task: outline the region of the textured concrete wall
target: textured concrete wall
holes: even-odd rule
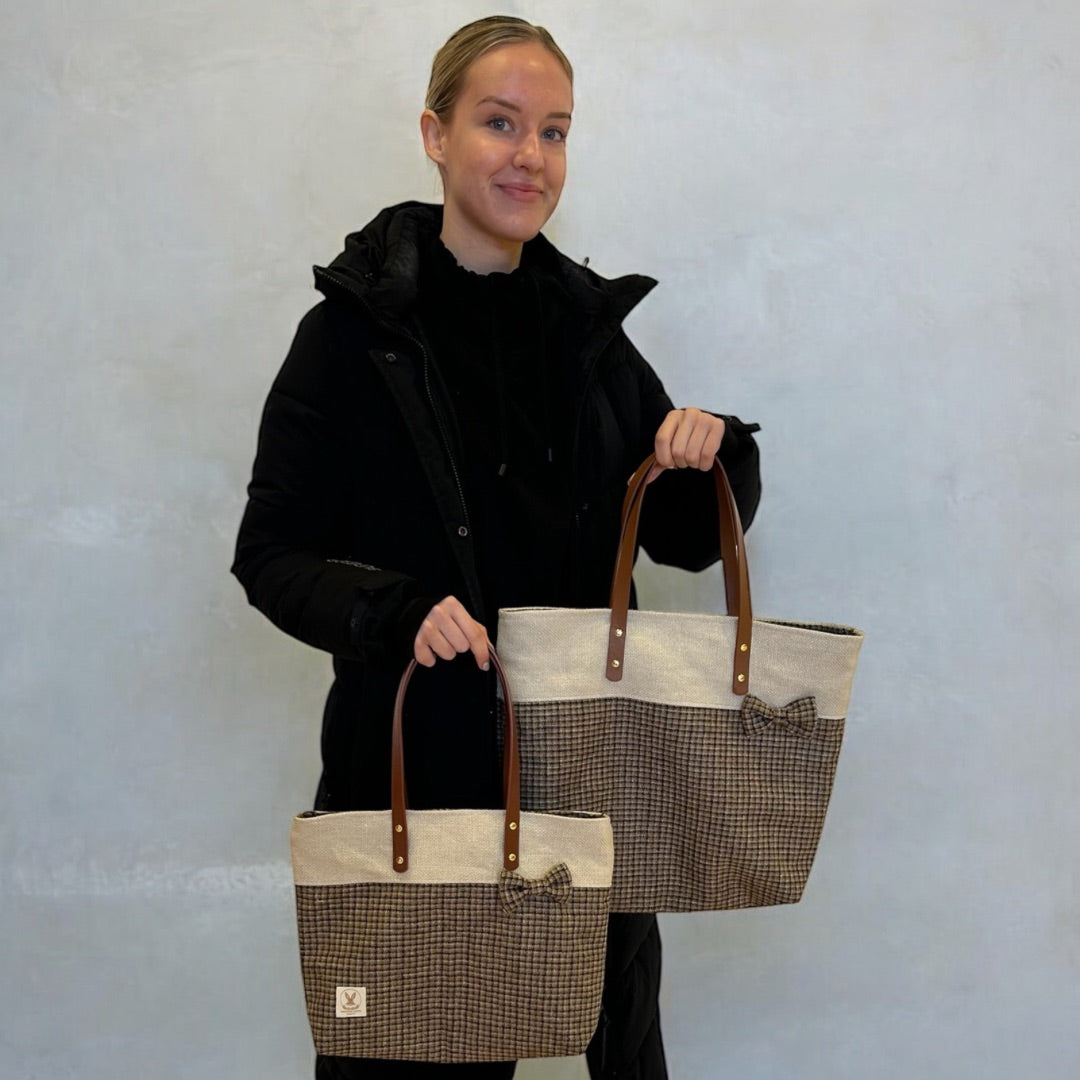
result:
[[[549,235],[605,274],[641,269],[663,282],[629,326],[678,399],[760,420],[767,491],[750,546],[759,613],[852,622],[868,633],[835,799],[806,900],[792,909],[666,918],[665,1030],[674,1077],[1074,1078],[1080,1069],[1073,1029],[1080,1010],[1076,673],[1078,586],[1077,192],[1080,188],[1080,9],[1066,0],[690,2],[505,5],[550,25],[579,68],[569,187]],[[252,611],[227,573],[262,400],[298,318],[314,299],[307,271],[385,202],[437,193],[415,130],[430,55],[447,34],[486,5],[265,0],[71,3],[11,1],[0,15],[0,363],[0,588],[0,1075],[17,1079],[304,1077],[311,1059],[297,976],[286,844],[288,817],[312,797],[327,659],[283,637]],[[654,606],[716,607],[719,579],[642,570],[643,599]],[[577,1061],[521,1067],[521,1077],[583,1077]]]

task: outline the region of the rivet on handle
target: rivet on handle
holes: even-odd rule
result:
[[[736,695],[745,695],[748,689],[753,617],[742,527],[734,495],[720,462],[715,460],[712,469],[717,503],[720,546],[724,570],[724,589],[727,615],[735,617],[736,627],[731,687]],[[641,510],[648,475],[655,463],[655,455],[650,454],[641,464],[628,484],[622,507],[622,532],[616,556],[611,587],[606,679],[612,682],[621,681],[623,654],[633,568]]]

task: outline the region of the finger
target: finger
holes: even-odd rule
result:
[[[486,671],[489,667],[489,651],[490,645],[485,626],[470,616],[463,606],[455,614],[456,628],[464,643],[458,650],[460,652],[471,651],[479,667]]]
[[[682,417],[681,410],[671,410],[662,422],[654,439],[654,452],[658,464],[665,468],[674,467],[675,463],[671,450],[672,439],[676,432]]]
[[[421,631],[416,640],[416,646],[421,649],[426,648],[435,658],[447,660],[453,659],[459,652],[437,628],[425,627]]]
[[[461,602],[449,595],[433,607],[421,625],[414,642],[414,655],[418,662],[430,667],[439,658],[449,660],[466,652],[472,652],[481,670],[488,670],[490,665],[490,645],[485,627],[473,618]]]
[[[447,611],[447,600],[433,607],[421,624],[414,639],[414,656],[419,664],[428,667],[433,666],[437,659],[452,659],[458,651],[448,635],[456,633]],[[467,641],[462,647],[467,648]]]
[[[650,469],[646,477],[645,482],[646,485],[650,484],[659,476],[666,471],[665,467],[655,463]]]
[[[709,431],[704,443],[701,460],[698,467],[704,470],[710,470],[720,449],[726,429],[725,420],[713,417],[714,423],[710,425]]]
[[[681,419],[673,435],[671,442],[671,455],[675,466],[681,468],[686,467],[688,463],[687,451],[697,423],[699,414],[697,409],[686,409],[681,411]]]
[[[471,643],[471,650],[478,666],[482,670],[487,672],[490,668],[490,643],[486,631],[481,624],[476,624],[479,629],[479,634]]]
[[[470,648],[469,633],[469,625],[472,621],[469,615],[456,599],[450,597],[436,605],[422,624],[433,646],[442,639],[453,650],[453,654],[465,652]]]
[[[424,648],[433,656],[432,664],[435,658],[447,660],[451,660],[461,653],[468,651],[468,644],[462,636],[460,645],[436,627],[423,627],[420,632],[414,646],[414,653],[422,656]],[[454,638],[459,637],[455,633]]]
[[[684,455],[685,467],[702,468],[701,464],[705,457],[705,448],[709,430],[709,426],[698,421],[688,434]]]

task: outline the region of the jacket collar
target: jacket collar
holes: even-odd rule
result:
[[[327,296],[354,294],[397,323],[407,319],[415,307],[421,248],[442,230],[442,206],[407,201],[383,210],[364,228],[347,236],[344,249],[326,268],[315,267],[316,287]],[[541,234],[526,244],[526,257],[555,278],[585,314],[617,326],[656,284],[655,280],[636,274],[608,280],[565,257]]]

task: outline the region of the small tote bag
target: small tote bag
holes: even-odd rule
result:
[[[534,810],[574,805],[610,815],[617,853],[611,910],[623,912],[674,912],[726,909],[796,902],[801,898],[820,837],[831,793],[862,633],[846,626],[752,618],[745,543],[732,492],[719,461],[715,463],[727,615],[689,614],[628,610],[639,517],[652,455],[633,476],[624,502],[622,534],[608,609],[511,608],[499,612],[498,646],[515,699],[521,746],[523,805]]]
[[[600,1010],[613,858],[610,820],[596,813],[521,813],[519,761],[514,713],[501,663],[492,655],[504,699],[504,810],[407,810],[401,713],[406,687],[417,664],[411,661],[402,678],[394,708],[392,742],[392,805],[391,810],[301,814],[293,820],[291,840],[301,962],[307,1009],[316,1050],[321,1054],[437,1062],[471,1062],[582,1054],[596,1027]]]

